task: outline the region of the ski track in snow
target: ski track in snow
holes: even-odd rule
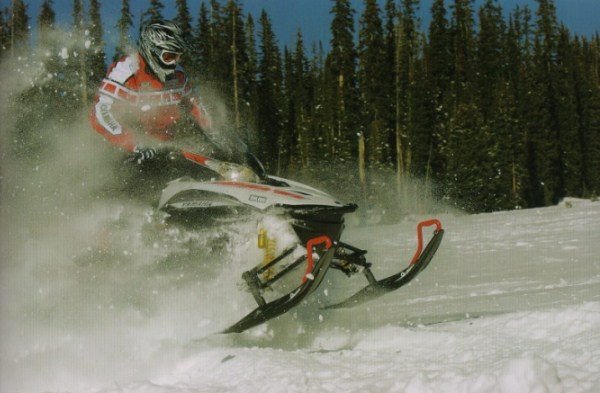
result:
[[[0,392],[15,392],[424,392],[555,393],[600,392],[600,202],[572,200],[555,207],[465,216],[447,214],[439,216],[447,232],[436,257],[415,282],[391,294],[354,309],[326,310],[318,309],[354,292],[367,282],[360,274],[348,279],[336,272],[329,272],[321,288],[306,303],[278,319],[239,335],[216,334],[254,308],[253,298],[240,287],[240,273],[261,256],[255,248],[256,223],[248,223],[231,230],[183,233],[154,224],[146,208],[98,202],[79,212],[51,215],[42,226],[33,217],[9,228],[2,240],[11,244],[3,253],[0,294],[1,313]],[[405,266],[414,252],[416,222],[427,217],[412,217],[395,226],[348,227],[342,240],[369,250],[368,256],[379,279]]]

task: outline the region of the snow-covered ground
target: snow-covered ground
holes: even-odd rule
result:
[[[556,207],[476,215],[441,214],[446,234],[436,257],[415,283],[361,307],[343,310],[321,310],[317,302],[330,303],[354,292],[366,282],[360,274],[349,279],[331,271],[317,294],[289,314],[242,334],[224,335],[216,333],[253,309],[253,299],[241,289],[239,274],[253,262],[239,260],[257,258],[255,223],[232,229],[227,233],[183,234],[156,227],[144,207],[99,201],[91,202],[71,211],[56,208],[41,214],[27,214],[29,202],[5,187],[4,200],[0,300],[0,392],[420,392],[558,393],[600,392],[600,202],[571,199]],[[368,249],[377,278],[393,273],[410,261],[415,245],[415,224],[424,217],[414,216],[394,226],[348,227],[343,240]]]

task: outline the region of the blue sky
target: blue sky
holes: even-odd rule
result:
[[[314,42],[322,41],[326,46],[330,39],[331,7],[334,0],[242,0],[243,8],[246,13],[251,13],[257,23],[261,10],[265,9],[271,18],[276,36],[280,44],[294,46],[297,30],[301,29],[306,46]],[[600,31],[600,0],[555,0],[558,19],[566,25],[572,33],[588,36]],[[108,46],[114,46],[117,37],[111,36],[120,13],[121,0],[100,0],[102,8],[102,20]],[[68,26],[72,21],[72,0],[54,0],[54,8],[59,23]],[[529,5],[533,10],[537,8],[535,0],[498,0],[505,12],[513,10],[517,5]],[[130,8],[137,23],[140,13],[149,7],[149,0],[130,0]],[[28,5],[28,13],[31,18],[32,28],[35,24],[42,0],[24,0]],[[432,0],[422,0],[419,14],[422,20],[422,29],[426,28]],[[175,16],[175,0],[162,0],[165,7],[164,16],[168,18]],[[188,0],[191,15],[194,17],[194,24],[198,14],[201,0]],[[350,0],[357,13],[357,18],[362,13],[364,0]],[[0,0],[0,8],[10,6],[11,0]],[[378,0],[382,7],[386,0]],[[475,0],[476,6],[484,1]],[[446,0],[447,7],[453,0]],[[221,0],[222,4],[227,0]]]

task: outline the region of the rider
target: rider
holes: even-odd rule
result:
[[[193,126],[199,126],[204,130],[211,130],[211,120],[199,97],[194,94],[192,87],[183,70],[178,64],[181,58],[187,52],[187,46],[181,29],[171,21],[156,20],[143,25],[139,38],[137,52],[124,57],[110,66],[107,75],[100,85],[91,115],[91,122],[95,130],[110,142],[127,152],[132,160],[140,164],[136,172],[150,172],[146,165],[156,154],[158,145],[173,140],[183,124],[190,118]]]
[[[182,31],[177,25],[169,21],[155,21],[143,25],[138,42],[138,52],[125,57],[110,66],[106,77],[102,82],[98,92],[94,109],[92,113],[92,124],[96,130],[112,143],[119,146],[129,152],[139,153],[139,158],[143,160],[154,157],[155,151],[153,147],[141,144],[140,133],[162,141],[172,140],[175,136],[176,123],[183,115],[182,109],[187,108],[197,123],[205,129],[210,127],[211,121],[205,108],[198,97],[193,94],[191,85],[178,63],[187,48]]]

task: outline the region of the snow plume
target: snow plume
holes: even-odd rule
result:
[[[73,268],[72,256],[85,250],[101,220],[110,217],[107,207],[103,215],[84,214],[94,208],[93,190],[97,179],[102,177],[103,167],[98,164],[95,145],[100,142],[93,139],[86,113],[48,113],[47,107],[56,104],[38,99],[42,90],[51,88],[58,75],[48,70],[46,58],[67,59],[71,54],[66,41],[64,46],[38,49],[36,53],[5,60],[1,66],[1,141],[2,153],[1,236],[0,295],[1,314],[0,321],[0,391],[42,391],[65,376],[56,367],[48,366],[62,349],[69,348],[70,353],[62,359],[75,367],[80,359],[83,369],[91,366],[84,360],[92,356],[93,349],[82,343],[80,333],[86,324],[91,330],[98,329],[84,315],[106,312],[100,300],[96,305],[88,301],[90,295],[73,289],[81,285],[81,290],[94,291],[92,271],[64,274]],[[77,351],[91,351],[89,356],[77,357]],[[39,374],[26,371],[30,367],[38,370]],[[104,279],[103,275],[97,275],[98,280]]]
[[[461,214],[461,211],[445,203],[439,198],[437,185],[430,180],[426,181],[421,178],[406,174],[400,177],[391,169],[366,169],[365,174],[365,181],[360,180],[358,162],[333,162],[322,159],[311,162],[310,169],[305,169],[293,174],[294,179],[326,191],[332,195],[338,196],[343,203],[356,203],[359,207],[355,214],[347,216],[347,222],[351,224],[365,225],[386,224],[396,223],[416,215],[427,215],[443,213]]]
[[[65,70],[49,71],[48,58],[63,60],[76,56],[65,35],[59,47],[39,48],[36,53],[7,60],[1,64],[0,103],[1,194],[0,201],[0,392],[83,391],[111,380],[147,379],[158,368],[163,367],[180,348],[178,341],[213,333],[226,325],[219,304],[239,301],[240,307],[249,307],[251,300],[232,290],[241,271],[221,273],[229,261],[225,256],[254,245],[256,227],[251,225],[230,231],[210,230],[202,234],[164,227],[148,205],[118,197],[104,198],[120,156],[90,127],[88,107],[73,111],[79,103],[54,86]],[[65,101],[64,107],[40,99],[43,93]],[[130,363],[144,365],[132,371]],[[202,295],[212,290],[210,300]]]
[[[56,31],[45,38],[54,45],[36,47],[35,53],[6,59],[0,66],[1,77],[0,84],[0,114],[3,120],[0,126],[0,134],[2,150],[2,210],[5,217],[3,224],[12,226],[26,226],[36,222],[41,227],[74,212],[85,210],[93,200],[93,193],[109,176],[100,156],[107,151],[97,146],[103,144],[93,133],[89,124],[89,108],[85,107],[77,112],[71,108],[80,106],[77,97],[65,89],[65,85],[57,82],[68,77],[61,59],[77,56],[77,47],[70,35]]]
[[[428,180],[409,174],[398,175],[394,170],[370,169],[366,171],[366,184],[360,188],[363,202],[367,211],[368,222],[375,223],[394,223],[407,218],[411,219],[418,215],[449,213],[460,214],[459,210],[449,206],[440,200],[437,185],[429,179]]]

